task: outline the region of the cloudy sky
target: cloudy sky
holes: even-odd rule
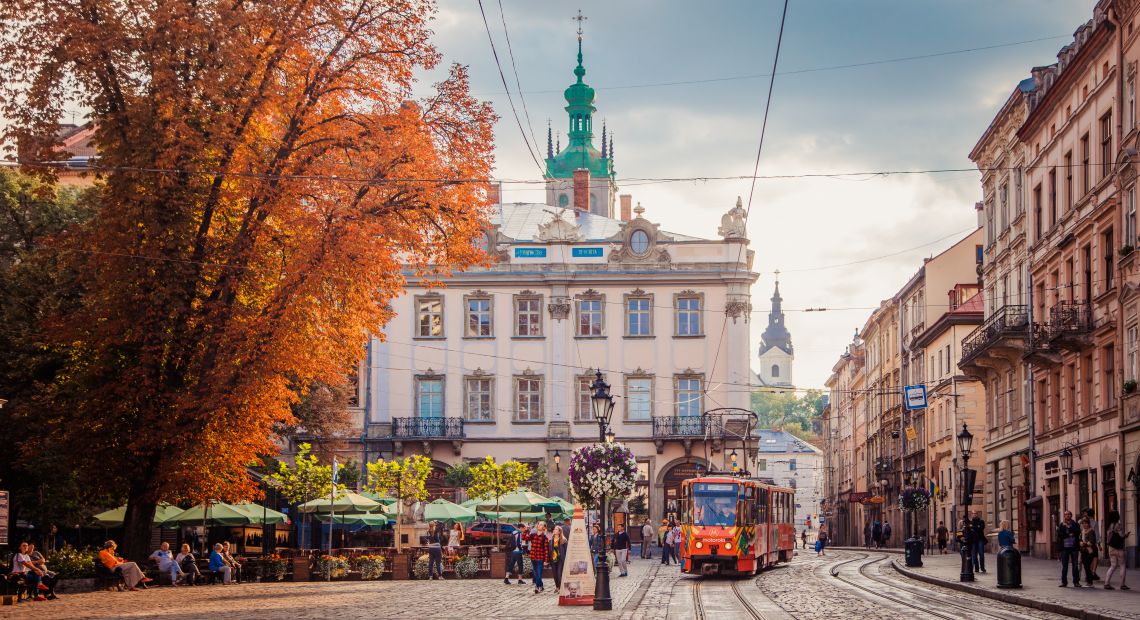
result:
[[[596,89],[598,113],[615,135],[615,163],[621,193],[630,193],[664,229],[714,238],[720,215],[749,192],[750,179],[648,184],[626,179],[751,175],[756,153],[782,4],[779,0],[720,1],[579,0],[578,4],[501,0],[524,100],[517,95],[497,0],[482,0],[522,124],[527,126],[523,100],[544,157],[547,118],[560,130],[566,125],[562,90],[573,81],[576,10],[584,12],[586,82]],[[1052,64],[1079,24],[1091,18],[1093,0],[897,0],[793,0],[789,8],[759,175],[971,168],[968,153],[1017,82],[1028,76],[1031,66]],[[788,323],[796,349],[795,382],[802,387],[821,387],[853,332],[880,301],[893,295],[929,256],[946,248],[978,224],[973,205],[981,197],[978,172],[758,180],[748,225],[760,278],[754,289],[753,350],[766,323],[774,271],[779,269]],[[502,87],[476,0],[441,0],[434,31],[446,61],[469,65],[475,94],[493,102],[501,117],[496,130],[497,178],[537,179],[540,173],[528,153]],[[532,185],[506,185],[503,200],[543,202],[541,190]],[[827,307],[827,312],[801,312],[808,308]]]

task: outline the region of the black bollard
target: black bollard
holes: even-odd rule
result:
[[[917,537],[911,537],[904,542],[905,555],[905,563],[907,567],[923,567],[921,557],[923,550],[923,541]]]
[[[968,543],[960,544],[960,552],[962,561],[962,565],[960,573],[960,582],[971,582],[975,581],[972,565],[972,559],[970,546]]]
[[[997,553],[997,587],[1005,589],[1016,588],[1021,588],[1021,556],[1018,550],[1012,547],[1004,547]]]

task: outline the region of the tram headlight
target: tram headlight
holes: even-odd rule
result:
[[[725,542],[724,544],[724,548],[727,550],[731,550],[732,548],[732,543],[730,542]]]
[[[698,549],[702,549],[703,547],[703,543],[699,541],[698,540],[695,544],[695,547]]]

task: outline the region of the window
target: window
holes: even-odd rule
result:
[[[1064,209],[1067,211],[1073,208],[1073,198],[1074,194],[1073,187],[1073,169],[1072,165],[1073,161],[1072,152],[1070,151],[1065,153],[1064,160],[1065,184]]]
[[[1056,169],[1054,168],[1049,170],[1048,176],[1049,188],[1050,228],[1056,225],[1058,220],[1057,199],[1057,178]]]
[[[417,316],[417,337],[425,337],[438,338],[443,337],[443,297],[437,296],[433,297],[415,297]]]
[[[648,233],[642,229],[638,229],[633,231],[630,237],[630,250],[634,255],[641,256],[645,255],[650,250],[650,239]]]
[[[466,420],[474,422],[489,422],[494,420],[493,401],[493,378],[475,376],[465,378],[466,403],[465,416]]]
[[[444,413],[443,388],[443,377],[416,377],[416,416],[420,418],[442,418]]]
[[[676,376],[675,381],[675,393],[676,415],[680,417],[699,417],[703,411],[701,389],[702,379],[698,377],[686,376]]]
[[[515,378],[516,407],[515,420],[522,422],[536,422],[543,420],[542,401],[542,378],[538,376],[525,375]]]
[[[515,337],[542,337],[542,302],[541,297],[526,297],[520,296],[515,298]]]
[[[990,247],[993,243],[996,236],[996,232],[994,226],[994,209],[992,203],[986,203],[984,208],[986,221],[985,230],[986,228],[986,248]]]
[[[780,378],[780,370],[779,365],[773,364],[771,367],[771,376],[774,378]]]
[[[1110,173],[1113,164],[1111,127],[1112,115],[1111,110],[1100,119],[1101,144],[1101,152],[1102,178],[1106,178]]]
[[[1126,339],[1127,351],[1127,363],[1125,369],[1127,380],[1137,380],[1138,375],[1137,371],[1138,351],[1138,328],[1135,323],[1127,328],[1127,335]]]
[[[1102,363],[1103,374],[1102,383],[1105,397],[1104,400],[1105,406],[1111,408],[1115,405],[1116,394],[1117,390],[1115,386],[1115,354],[1113,345],[1109,345],[1103,348]]]
[[[1015,215],[1019,215],[1023,213],[1024,209],[1023,198],[1023,171],[1019,166],[1014,172],[1015,185],[1014,187]]]
[[[564,193],[559,195],[558,202],[558,206],[564,208],[568,208],[570,201],[569,196]]]
[[[792,471],[796,471],[797,467],[797,463],[795,458],[793,458],[789,460],[789,470]]]
[[[577,299],[578,323],[577,335],[585,337],[598,337],[603,335],[603,308],[604,300],[599,297],[590,297]]]
[[[1104,248],[1104,281],[1105,291],[1110,290],[1113,286],[1113,265],[1114,259],[1113,232],[1110,227],[1102,236],[1102,244]]]
[[[1035,239],[1040,240],[1043,236],[1043,228],[1042,217],[1043,213],[1042,208],[1042,188],[1040,184],[1034,188],[1034,213]]]
[[[636,297],[626,296],[626,336],[637,337],[644,337],[651,336],[652,296]]]
[[[593,412],[592,403],[592,384],[595,379],[594,375],[582,375],[577,378],[577,402],[574,420],[577,422],[596,422]]]
[[[467,310],[466,328],[465,337],[492,337],[492,323],[493,307],[491,297],[469,297],[465,299]]]
[[[1081,180],[1082,178],[1081,190],[1082,196],[1091,190],[1090,175],[1091,160],[1090,145],[1090,137],[1087,132],[1080,138],[1081,158]]]
[[[652,385],[653,381],[651,377],[626,377],[626,419],[633,421],[647,421],[652,419]]]
[[[1003,231],[1007,229],[1009,225],[1008,198],[1009,188],[1007,183],[1002,183],[999,189],[999,202],[1000,216],[999,225],[1001,230]]]
[[[1127,110],[1126,129],[1130,130],[1135,126],[1136,112],[1135,78],[1133,77],[1127,81]]]
[[[702,298],[698,296],[680,296],[675,299],[676,336],[697,336],[702,335],[702,327],[701,314]]]
[[[1134,245],[1137,238],[1136,219],[1136,186],[1132,185],[1126,190],[1125,205],[1126,214],[1124,243],[1130,245]]]

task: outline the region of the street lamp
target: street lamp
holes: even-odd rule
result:
[[[1060,464],[1066,475],[1066,482],[1071,481],[1073,466],[1073,453],[1067,444],[1059,454]]]
[[[601,531],[601,550],[596,573],[595,595],[593,605],[594,610],[612,610],[612,600],[610,591],[609,570],[606,547],[606,519],[607,498],[603,495],[600,499]],[[603,380],[601,370],[597,369],[595,380],[591,386],[593,412],[599,427],[599,441],[603,442],[612,443],[613,434],[609,426],[615,402],[609,391],[610,385]]]
[[[560,471],[560,463],[561,459],[560,454],[558,450],[556,450],[553,456],[553,460],[556,466],[556,471]]]
[[[961,476],[962,488],[963,520],[966,524],[962,535],[970,542],[961,549],[962,563],[960,578],[960,582],[971,582],[975,581],[972,564],[973,542],[966,533],[966,528],[970,527],[969,521],[966,517],[972,501],[972,494],[975,481],[974,472],[968,468],[968,461],[972,448],[973,436],[968,430],[965,422],[961,431],[956,437],[963,467]]]
[[[737,462],[738,457],[737,453],[734,448],[729,455],[731,463],[731,471],[736,472],[738,467]]]

